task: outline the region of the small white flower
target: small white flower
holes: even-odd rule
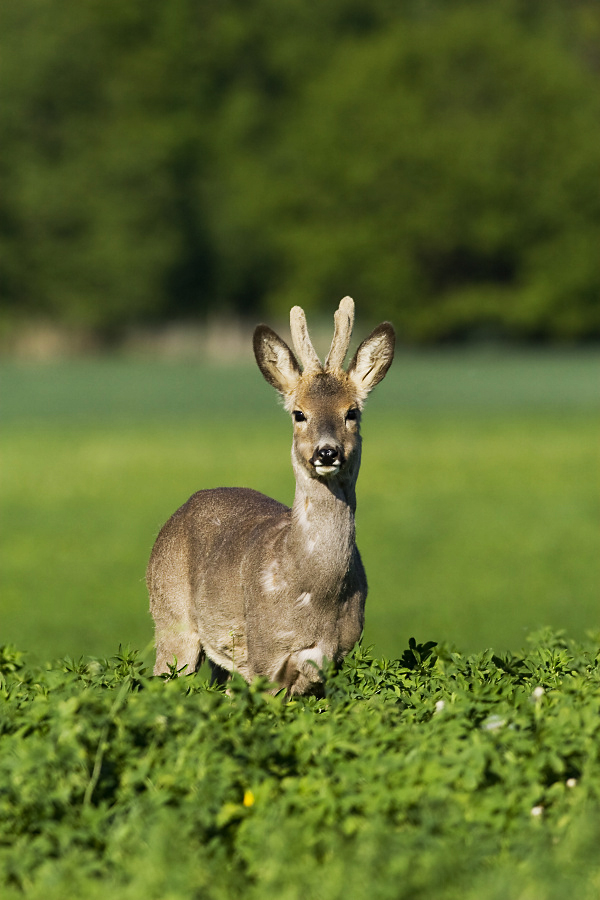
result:
[[[572,789],[573,788],[577,785],[577,779],[572,777],[568,779],[567,778],[566,785],[567,787]]]
[[[483,723],[481,727],[485,730],[490,731],[494,731],[500,729],[506,725],[506,720],[498,715],[489,716]]]
[[[436,713],[440,713],[445,707],[445,701],[443,700],[438,700],[435,705],[435,711]]]
[[[535,805],[531,810],[531,815],[536,817],[542,815],[544,811],[544,807],[541,805]]]
[[[541,698],[544,694],[545,693],[545,689],[541,686],[538,685],[533,691],[532,694],[532,698],[536,700]]]

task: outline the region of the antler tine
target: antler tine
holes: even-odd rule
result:
[[[325,369],[341,368],[348,350],[352,332],[354,320],[354,302],[351,297],[347,296],[340,301],[338,310],[334,313],[334,333],[329,353],[325,362]]]
[[[294,306],[290,312],[290,326],[293,344],[296,354],[304,369],[310,371],[322,371],[323,367],[320,361],[309,337],[305,314],[302,308],[298,306]]]

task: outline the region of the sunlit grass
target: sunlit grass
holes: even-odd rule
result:
[[[579,368],[545,360],[545,381],[534,362],[519,360],[523,393],[513,365],[502,367],[501,360],[467,359],[470,376],[457,359],[398,359],[387,381],[375,393],[365,415],[363,465],[358,485],[358,540],[370,583],[365,640],[380,653],[395,656],[411,636],[453,642],[464,648],[521,647],[525,631],[547,624],[566,628],[576,637],[599,624],[597,597],[600,580],[600,533],[598,529],[598,424],[591,383],[596,360],[589,356]],[[289,458],[290,426],[273,393],[254,370],[236,369],[208,375],[183,367],[98,361],[51,369],[4,371],[11,393],[2,428],[2,592],[0,600],[0,643],[10,641],[42,657],[109,653],[119,641],[143,648],[153,639],[144,581],[145,566],[156,532],[169,515],[196,489],[224,484],[252,486],[290,504],[294,487]],[[411,383],[417,394],[430,384],[428,401],[409,403]],[[473,384],[471,400],[462,399],[468,381]],[[537,377],[536,398],[524,399]],[[502,372],[510,372],[509,387],[503,386]]]
[[[474,647],[491,646],[498,650],[520,646],[526,632],[547,624],[581,633],[600,624],[597,602],[600,581],[597,425],[587,417],[575,417],[567,423],[546,417],[513,418],[501,417],[489,422],[465,417],[457,421],[412,421],[394,426],[386,420],[375,425],[362,472],[359,537],[371,585],[365,637],[390,656],[411,635]],[[376,446],[384,445],[393,466],[387,474],[378,467]]]

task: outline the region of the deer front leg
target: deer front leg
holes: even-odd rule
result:
[[[169,672],[170,667],[175,663],[178,671],[185,667],[184,674],[191,674],[198,670],[204,659],[204,654],[198,633],[193,630],[186,630],[181,626],[172,626],[162,629],[157,624],[156,633],[156,661],[154,669],[154,676]]]
[[[298,694],[302,695],[311,694],[315,696],[323,696],[324,688],[321,678],[320,672],[324,659],[324,653],[317,645],[309,648],[291,653],[283,660],[274,676],[274,681],[280,686],[285,688],[288,695]]]

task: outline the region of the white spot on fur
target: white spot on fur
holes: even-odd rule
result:
[[[276,633],[276,638],[285,640],[289,640],[295,636],[295,631],[291,630],[287,631],[280,631]]]
[[[316,546],[316,540],[311,536],[312,527],[309,518],[312,508],[312,504],[307,498],[302,505],[301,503],[298,508],[298,523],[304,532],[306,539],[306,550],[309,555],[312,554]]]
[[[296,599],[296,605],[299,609],[305,607],[310,604],[312,597],[309,592],[304,592]]]
[[[310,525],[308,516],[310,512],[312,504],[307,499],[304,504],[299,504],[298,519],[299,523],[302,528],[306,531],[310,529]]]
[[[268,592],[273,592],[279,589],[281,585],[278,579],[278,566],[276,562],[272,562],[264,571],[261,578],[263,589]]]
[[[319,668],[323,665],[324,654],[323,650],[318,646],[316,647],[308,648],[295,653],[295,659],[298,666],[299,666],[306,662],[314,662]]]

